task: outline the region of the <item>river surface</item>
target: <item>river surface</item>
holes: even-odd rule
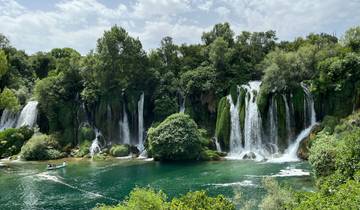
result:
[[[232,200],[240,191],[244,200],[253,199],[258,203],[264,195],[265,191],[261,183],[263,177],[272,176],[282,183],[289,185],[295,189],[308,191],[313,190],[314,181],[309,174],[309,165],[305,162],[281,163],[267,163],[241,160],[231,161],[180,163],[163,163],[139,160],[111,160],[107,161],[73,160],[68,162],[68,167],[52,171],[45,171],[46,162],[5,162],[9,167],[0,169],[0,210],[33,209],[91,209],[100,203],[111,204],[116,204],[127,196],[132,189],[137,186],[142,187],[148,186],[163,190],[170,198],[195,190],[207,190],[210,195],[223,194]]]

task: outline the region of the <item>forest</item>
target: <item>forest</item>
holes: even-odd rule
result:
[[[311,164],[316,186],[316,192],[298,192],[271,179],[262,180],[267,193],[259,205],[260,209],[357,209],[360,204],[360,116],[358,110],[360,106],[360,27],[349,28],[341,38],[327,33],[312,34],[289,41],[282,41],[278,39],[275,31],[255,32],[243,31],[236,35],[229,23],[225,22],[217,24],[209,31],[203,33],[199,44],[175,44],[171,37],[163,37],[158,48],[145,51],[139,39],[130,36],[124,28],[116,25],[104,32],[97,42],[95,49],[84,55],[71,48],[56,48],[46,52],[38,52],[30,55],[12,46],[5,34],[0,36],[0,111],[1,115],[0,130],[0,157],[17,158],[18,154],[25,160],[50,160],[68,157],[91,157],[99,160],[147,152],[148,156],[161,161],[174,161],[221,160],[238,149],[259,144],[261,148],[250,149],[243,159],[256,159],[261,156],[265,159],[276,153],[286,153],[293,144],[290,140],[309,127],[309,136],[301,140],[296,154]],[[207,197],[206,192],[200,191],[169,200],[163,192],[148,188],[135,188],[126,201],[112,208],[121,209],[230,209],[240,208],[223,197]],[[6,120],[19,114],[30,101],[37,102],[36,126],[5,126]],[[238,137],[234,137],[234,112],[237,116],[238,130],[244,130]],[[241,208],[253,208],[250,201],[243,201]],[[95,138],[98,144],[94,150],[97,154],[90,153]],[[258,88],[251,81],[261,81]],[[98,206],[99,209],[109,209],[109,206]],[[316,115],[311,113],[311,104]],[[247,108],[256,107],[256,111]]]

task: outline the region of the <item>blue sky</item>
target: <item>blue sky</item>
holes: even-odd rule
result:
[[[124,27],[132,36],[137,37],[141,40],[146,50],[158,47],[162,37],[171,35],[176,43],[199,43],[202,32],[210,30],[214,24],[227,21],[231,24],[232,28],[237,34],[244,30],[255,31],[276,30],[278,37],[282,40],[291,40],[299,36],[303,36],[311,32],[324,32],[334,34],[340,37],[346,29],[360,24],[360,0],[30,0],[0,0],[0,32],[9,38],[13,46],[24,50],[28,53],[33,53],[39,51],[47,51],[56,47],[72,47],[84,54],[95,48],[97,39],[114,24]]]

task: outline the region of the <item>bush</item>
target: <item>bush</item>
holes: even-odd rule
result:
[[[331,116],[325,116],[321,124],[325,132],[330,133],[328,134],[332,134],[333,133],[336,126],[339,122],[339,119],[337,117]]]
[[[80,144],[79,149],[75,155],[77,157],[83,157],[90,153],[89,149],[91,145],[91,142],[87,140],[84,141]]]
[[[33,135],[33,130],[26,126],[25,126],[18,129],[12,128],[7,129],[1,132],[0,133],[0,158],[3,158],[18,154],[20,152],[21,148],[26,141]]]
[[[58,159],[63,157],[66,155],[58,150],[59,146],[57,142],[54,138],[53,136],[50,136],[43,134],[39,135],[37,135],[32,137],[21,149],[21,156],[26,160],[41,160]]]
[[[295,205],[295,198],[289,189],[283,188],[282,188],[274,178],[267,177],[262,180],[262,182],[267,192],[267,194],[260,203],[259,208],[263,210],[279,210],[292,209]]]
[[[129,147],[126,145],[113,145],[110,150],[110,154],[115,157],[121,157],[126,156],[130,154]]]
[[[166,200],[167,198],[165,194],[161,191],[157,192],[155,190],[148,188],[134,188],[130,193],[129,197],[124,201],[116,206],[111,207],[103,205],[104,206],[99,206],[95,209],[100,210],[166,210],[168,205]]]
[[[79,130],[79,142],[84,142],[86,140],[90,140],[95,138],[95,134],[93,129],[91,127],[87,126],[82,126]]]
[[[156,160],[193,160],[198,158],[202,149],[201,146],[201,135],[198,129],[196,124],[190,117],[190,116],[182,113],[178,113],[172,115],[167,118],[155,128],[150,128],[148,132],[149,149],[151,153]]]
[[[222,195],[219,195],[215,197],[209,197],[205,191],[196,191],[194,192],[190,192],[179,198],[175,198],[171,201],[170,208],[171,209],[191,209],[212,210],[235,210],[235,205],[227,199]]]
[[[102,205],[98,206],[95,210],[188,210],[192,209],[197,210],[235,210],[235,205],[223,196],[219,195],[216,197],[209,197],[205,191],[200,191],[190,192],[183,196],[179,198],[175,198],[171,201],[167,203],[167,196],[161,191],[156,191],[150,188],[134,188],[130,193],[129,197],[122,202],[116,206],[111,206],[113,207]]]
[[[200,158],[202,160],[208,161],[213,160],[220,160],[221,158],[220,154],[216,151],[205,149],[207,150],[203,150],[201,153]]]

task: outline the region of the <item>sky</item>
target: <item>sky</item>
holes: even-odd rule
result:
[[[360,25],[360,0],[0,0],[0,33],[8,37],[14,47],[25,51],[30,54],[40,51],[48,51],[54,48],[72,47],[84,55],[96,47],[96,40],[102,36],[104,30],[108,30],[115,24],[126,29],[131,36],[139,38],[145,50],[149,50],[158,47],[162,38],[170,35],[177,44],[185,43],[190,44],[201,42],[201,36],[204,31],[209,31],[216,23],[229,22],[237,35],[242,31],[257,31],[276,30],[279,40],[292,40],[297,37],[313,33],[325,32],[341,37],[348,28]]]

